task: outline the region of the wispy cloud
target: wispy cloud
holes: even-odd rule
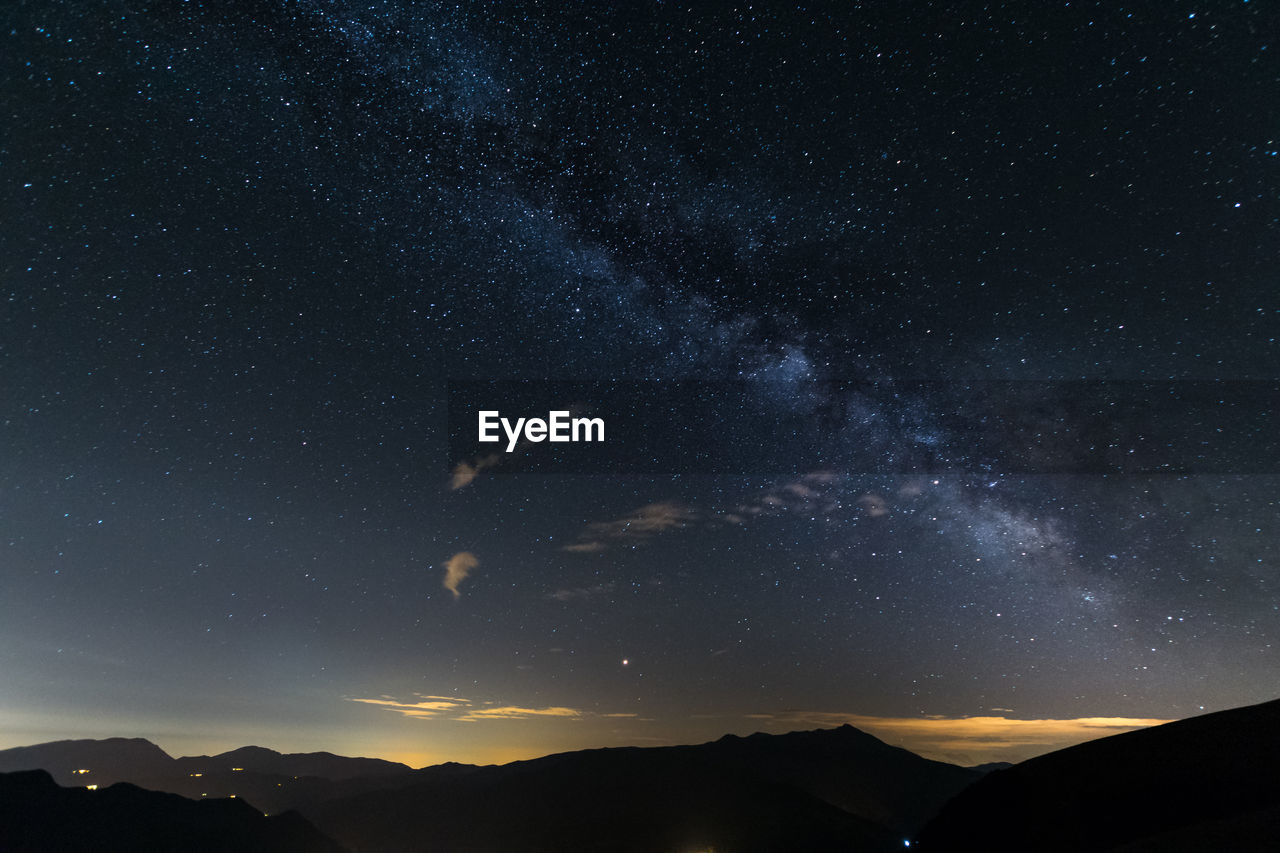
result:
[[[748,524],[752,518],[790,513],[828,517],[842,509],[839,491],[845,480],[844,476],[826,471],[816,471],[778,483],[751,500],[731,508],[710,512],[701,512],[676,500],[659,501],[645,505],[619,518],[588,524],[579,534],[576,541],[561,547],[562,551],[573,553],[598,553],[619,545],[635,545],[647,542],[664,533],[698,527]]]
[[[583,712],[572,708],[555,706],[540,708],[513,706],[502,706],[500,707],[487,707],[475,709],[453,719],[469,722],[485,720],[503,719],[507,720],[543,717],[557,717],[578,718],[583,716]]]
[[[497,466],[502,458],[497,454],[490,454],[479,458],[472,462],[459,462],[454,468],[451,474],[450,489],[455,490],[461,489],[474,481],[483,470]]]
[[[417,717],[434,717],[441,716],[467,708],[470,704],[467,700],[447,697],[428,697],[419,697],[421,701],[407,703],[384,697],[375,699],[369,698],[353,698],[349,700],[356,702],[378,706],[396,711],[406,716]]]
[[[792,513],[808,516],[828,516],[842,508],[840,495],[846,478],[842,475],[820,470],[789,479],[775,485],[753,500],[739,505],[730,512],[718,515],[717,519],[728,523],[739,524],[751,518]]]
[[[584,553],[603,551],[612,545],[641,543],[667,531],[685,528],[698,519],[698,514],[691,508],[677,501],[672,500],[653,503],[641,507],[617,519],[589,524],[579,536],[578,541],[566,546],[561,550]]]
[[[603,584],[597,584],[589,587],[563,588],[548,594],[547,598],[563,602],[578,600],[584,600],[612,592],[616,586],[612,582]]]
[[[479,564],[478,558],[472,553],[468,551],[463,551],[452,556],[445,563],[445,577],[442,585],[451,592],[457,600],[461,595],[459,586]]]
[[[777,713],[747,715],[747,718],[765,723],[771,728],[794,728],[798,726],[830,727],[847,723],[895,745],[901,746],[926,757],[964,764],[974,764],[995,761],[1017,761],[1089,740],[1169,722],[1166,718],[1089,717],[1062,719],[1016,719],[1003,716],[948,717],[942,716],[910,717],[880,717],[846,713],[791,710]]]
[[[889,514],[888,502],[881,496],[875,493],[867,493],[860,497],[857,502],[865,511],[867,515],[873,518],[879,518]]]
[[[418,695],[414,701],[402,701],[386,696],[375,698],[358,698],[348,697],[348,701],[371,705],[409,717],[443,719],[464,722],[475,722],[491,720],[510,720],[548,718],[560,718],[575,719],[585,716],[586,712],[577,709],[561,706],[531,707],[512,705],[502,705],[492,702],[476,702],[463,698]]]
[[[573,553],[597,553],[606,550],[607,546],[602,541],[585,541],[564,546],[561,550]]]

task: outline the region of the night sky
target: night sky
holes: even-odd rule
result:
[[[590,746],[669,744],[851,722],[892,742],[961,763],[1019,757],[1124,728],[1275,698],[1280,678],[1280,469],[1236,417],[1211,408],[1191,418],[1254,467],[1169,459],[1169,471],[1034,470],[1012,458],[984,465],[933,394],[837,401],[839,382],[1020,383],[1027,389],[1250,379],[1264,410],[1280,378],[1279,18],[1266,1],[1102,3],[560,4],[353,2],[138,3],[26,0],[0,12],[0,748],[67,737],[146,736],[176,755],[256,745],[434,761],[495,762]],[[692,411],[742,412],[840,412],[822,428],[862,454],[808,456],[778,436],[760,436],[761,469],[711,474],[720,445],[692,430],[686,469],[523,472],[506,457],[449,458],[450,381],[590,379],[625,384],[701,380],[712,390]],[[927,448],[941,464],[915,471],[894,450]],[[739,461],[758,447],[733,438]]]

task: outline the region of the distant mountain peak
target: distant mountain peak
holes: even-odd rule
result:
[[[281,757],[285,754],[275,750],[255,745],[249,745],[220,753],[212,757],[215,758],[246,758],[250,757],[271,759]]]

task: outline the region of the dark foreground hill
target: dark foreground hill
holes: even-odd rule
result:
[[[1280,851],[1280,699],[1105,738],[1041,756],[987,776],[952,800],[920,834],[916,847],[929,853],[999,853],[1003,851],[1165,853],[1180,851]]]
[[[903,840],[945,801],[980,776],[979,772],[927,760],[847,726],[840,729],[742,738],[729,736],[701,746],[605,749],[568,753],[495,767],[429,768],[419,772],[421,782],[397,790],[367,793],[302,809],[324,832],[361,853],[408,853],[412,851],[630,851],[707,850],[734,853],[792,850],[902,850]]]
[[[340,853],[344,850],[295,812],[268,818],[244,801],[231,799],[194,801],[172,794],[149,791],[122,782],[101,790],[59,787],[46,771],[36,770],[0,774],[0,849],[8,853],[173,853]]]

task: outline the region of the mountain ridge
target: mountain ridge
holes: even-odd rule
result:
[[[441,849],[528,850],[596,849],[616,832],[634,841],[636,850],[694,843],[723,850],[762,851],[802,840],[809,850],[894,849],[945,800],[980,776],[978,772],[918,756],[850,726],[779,734],[730,735],[703,744],[653,747],[613,747],[557,753],[502,765],[444,764],[415,769],[374,759],[352,759],[325,753],[284,754],[254,745],[214,755],[168,758],[168,774],[128,781],[194,798],[235,795],[272,814],[294,808],[330,837],[352,849],[385,853],[420,850],[425,838]],[[323,770],[338,774],[357,768],[395,771],[342,779],[272,774],[286,757],[297,770],[309,759],[323,759]],[[0,751],[0,770],[20,755],[29,760],[40,752],[37,746]],[[68,779],[74,785],[122,774],[105,767]],[[163,751],[137,739],[128,745],[153,756]],[[583,812],[583,803],[599,803],[598,809]]]
[[[559,753],[499,765],[439,764],[416,769],[379,759],[351,758],[326,752],[286,753],[250,745],[211,756],[172,757],[145,738],[63,740],[0,751],[0,771],[42,760],[68,777],[84,796],[83,786],[136,772],[140,777],[123,781],[207,802],[233,794],[253,815],[296,812],[320,837],[361,853],[440,851],[547,853],[569,849],[640,853],[713,847],[722,853],[760,853],[786,849],[886,851],[912,847],[944,853],[1033,850],[1049,853],[1169,853],[1204,849],[1271,850],[1280,832],[1280,778],[1270,771],[1280,764],[1280,699],[1097,739],[1012,765],[969,768],[926,759],[849,725],[776,734],[729,735],[695,745],[606,747]],[[292,774],[308,769],[334,778]]]
[[[771,735],[730,736],[694,746],[611,747],[562,753],[496,766],[414,771],[420,781],[392,791],[368,792],[299,809],[324,832],[354,849],[396,853],[408,853],[423,836],[437,839],[444,849],[483,851],[636,850],[697,849],[709,847],[724,851],[895,849],[945,801],[978,778],[980,772],[925,759],[850,726]],[[600,804],[596,810],[582,809],[584,803]]]

